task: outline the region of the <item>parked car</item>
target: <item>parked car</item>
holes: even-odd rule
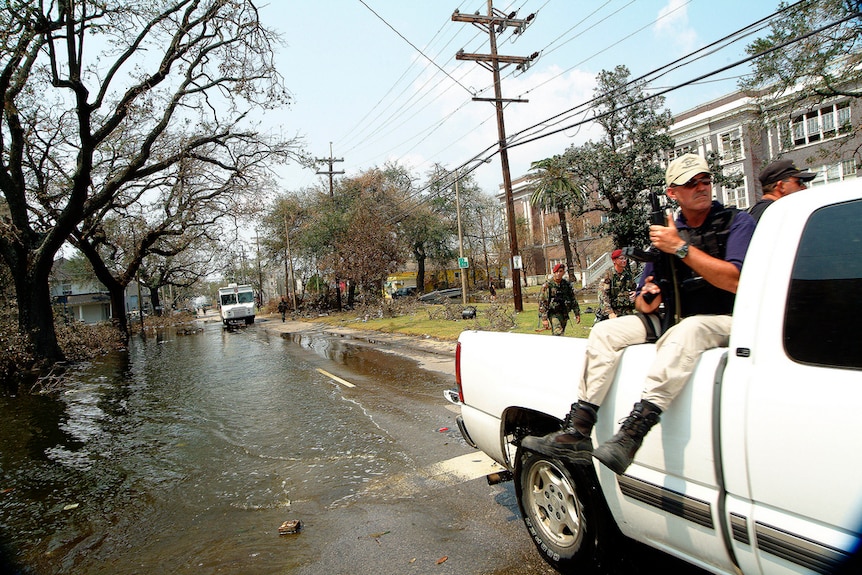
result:
[[[418,291],[416,287],[401,287],[396,290],[392,295],[393,299],[397,298],[406,297],[413,297],[417,295]]]
[[[450,288],[452,289],[437,290],[420,296],[419,300],[425,303],[430,303],[437,304],[446,303],[447,300],[461,298],[461,288]]]

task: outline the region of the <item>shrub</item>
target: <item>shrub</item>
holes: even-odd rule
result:
[[[0,316],[0,380],[4,381],[9,388],[14,389],[24,382],[35,379],[35,384],[31,386],[31,392],[44,392],[57,389],[58,383],[62,378],[57,373],[62,373],[65,364],[51,365],[42,365],[36,360],[29,339],[19,332],[16,314],[3,312]],[[123,347],[123,342],[119,331],[110,324],[102,324],[64,323],[61,318],[55,325],[59,346],[69,362],[87,361]]]

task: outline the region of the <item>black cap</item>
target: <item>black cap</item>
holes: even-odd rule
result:
[[[759,179],[762,186],[764,186],[783,180],[790,177],[796,177],[805,182],[813,180],[817,174],[803,170],[799,170],[791,160],[778,160],[769,164],[760,172]]]

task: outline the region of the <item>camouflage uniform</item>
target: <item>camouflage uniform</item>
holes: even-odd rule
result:
[[[571,283],[562,278],[559,284],[553,279],[549,279],[543,286],[539,298],[539,316],[541,320],[548,320],[552,330],[553,335],[563,335],[568,321],[569,312],[573,311],[576,317],[580,318],[580,309],[573,290]]]
[[[629,269],[625,267],[619,275],[613,268],[608,271],[600,282],[598,288],[598,309],[596,313],[596,321],[601,321],[608,318],[613,311],[617,317],[634,314],[634,303],[630,297],[630,293],[636,291],[637,285]]]

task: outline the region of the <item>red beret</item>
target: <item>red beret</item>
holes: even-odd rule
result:
[[[553,273],[556,273],[561,270],[565,270],[565,265],[561,263],[557,263],[553,268]]]
[[[622,250],[620,249],[615,249],[611,254],[611,258],[614,259],[615,259],[621,256],[622,254]]]

